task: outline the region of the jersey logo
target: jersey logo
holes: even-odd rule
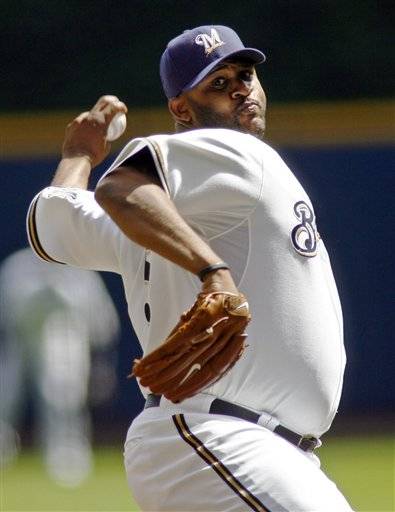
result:
[[[300,223],[294,227],[291,233],[291,238],[294,249],[303,256],[308,257],[314,257],[317,253],[317,242],[320,238],[315,225],[315,217],[313,211],[305,201],[298,201],[294,206],[294,212]]]
[[[201,46],[204,46],[206,56],[208,56],[216,49],[221,46],[225,44],[221,39],[216,29],[211,28],[211,35],[205,34],[207,33],[198,34],[195,39],[195,43]]]

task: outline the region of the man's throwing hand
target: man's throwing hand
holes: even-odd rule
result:
[[[141,359],[135,359],[131,375],[136,376],[142,386],[149,388],[152,393],[163,395],[174,403],[179,402],[198,393],[218,380],[233,367],[244,351],[246,336],[245,329],[251,318],[247,299],[240,293],[220,292],[200,293],[192,308],[183,314],[178,323],[163,343],[155,350]]]
[[[77,156],[86,156],[90,159],[92,167],[99,165],[108,155],[111,147],[106,137],[108,127],[115,115],[119,113],[127,113],[127,106],[115,96],[110,95],[106,95],[101,97],[89,112],[84,112],[77,117],[67,126],[62,152],[63,158],[69,158]]]

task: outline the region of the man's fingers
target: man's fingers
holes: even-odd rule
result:
[[[100,112],[104,117],[105,122],[108,125],[116,114],[120,112],[126,114],[128,110],[126,106],[118,97],[111,95],[105,95],[98,99],[96,104],[92,107],[91,112],[92,114]]]
[[[102,96],[90,111],[79,114],[67,127],[67,128],[87,122],[93,127],[100,127],[102,132],[106,132],[111,121],[116,114],[120,112],[127,114],[127,106],[115,96]]]
[[[84,112],[79,115],[75,120],[79,122],[80,122],[85,119],[89,116],[90,112],[88,111],[89,112]]]
[[[90,113],[91,112],[83,112],[70,122],[67,126],[67,128],[69,128],[74,124],[79,124],[85,119],[87,119]]]
[[[109,124],[116,114],[121,113],[127,114],[127,109],[126,105],[122,102],[118,101],[107,105],[101,110],[104,115],[106,123]]]
[[[99,98],[95,104],[91,109],[91,111],[101,111],[104,107],[110,103],[118,102],[119,98],[113,95],[104,95]]]
[[[92,113],[90,110],[89,112],[84,112],[77,116],[73,121],[68,124],[67,128],[66,133],[73,134],[76,130],[85,129],[94,130],[95,133],[100,134],[104,137],[107,129],[107,127],[103,113],[97,112]],[[89,133],[92,134],[91,130]],[[86,134],[89,132],[85,132]]]

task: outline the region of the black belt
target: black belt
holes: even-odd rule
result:
[[[236,417],[257,424],[261,415],[238,405],[216,398],[211,404],[209,413],[225,415]],[[298,434],[281,425],[278,425],[272,430],[277,434],[298,447],[302,450],[308,452],[312,452],[320,443],[319,439],[312,436],[301,436]],[[160,405],[161,395],[149,394],[145,404],[145,408],[156,407]]]

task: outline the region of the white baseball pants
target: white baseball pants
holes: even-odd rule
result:
[[[313,454],[304,452],[268,429],[237,418],[200,412],[205,406],[198,396],[178,404],[173,404],[162,398],[161,406],[146,409],[134,420],[128,432],[125,447],[125,464],[129,486],[137,503],[144,512],[168,511],[172,512],[211,511],[306,512],[351,512],[351,508],[335,485],[320,469],[319,459]]]

